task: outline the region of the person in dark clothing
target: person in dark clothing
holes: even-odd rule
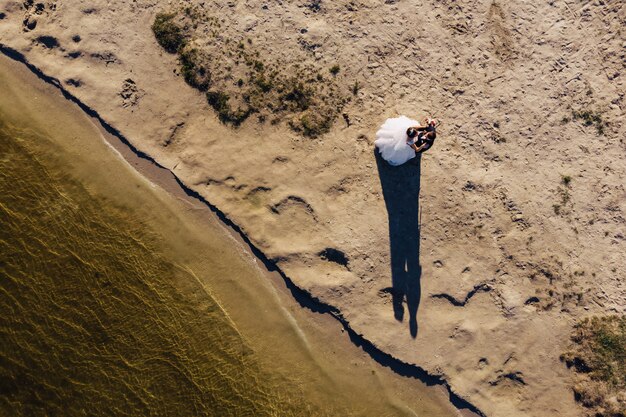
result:
[[[436,128],[437,122],[433,119],[426,119],[426,126],[418,126],[407,128],[407,144],[413,148],[417,154],[426,151],[432,147],[436,138]]]

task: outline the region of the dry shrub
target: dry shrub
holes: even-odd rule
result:
[[[230,39],[220,31],[218,19],[190,9],[175,13],[157,13],[152,29],[159,43],[166,51],[178,54],[181,74],[189,85],[205,93],[209,104],[215,110],[221,122],[237,127],[255,113],[260,123],[270,120],[274,124],[284,121],[295,131],[307,137],[316,137],[328,132],[349,99],[350,88],[344,88],[338,84],[339,66],[334,66],[330,72],[335,76],[326,78],[320,75],[321,68],[302,62],[289,66],[269,57],[262,56],[250,39]],[[359,91],[356,83],[353,91]],[[212,30],[200,30],[205,27]]]
[[[571,338],[574,343],[573,348],[560,356],[566,365],[576,371],[576,382],[573,388],[576,400],[589,409],[590,415],[597,417],[626,417],[626,316],[615,316],[594,317],[582,320],[575,327]]]

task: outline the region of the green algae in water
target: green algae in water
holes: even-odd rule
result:
[[[0,308],[3,313],[0,317],[0,415],[28,416],[169,415],[270,416],[323,415],[327,413],[304,401],[297,387],[275,387],[255,361],[254,353],[220,307],[185,270],[159,252],[156,235],[133,213],[89,192],[52,157],[53,147],[45,138],[31,131],[10,127],[0,119]],[[51,152],[41,152],[47,145]]]

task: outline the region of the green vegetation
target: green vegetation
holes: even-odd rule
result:
[[[253,63],[253,67],[255,71],[261,72],[264,71],[265,66],[264,66],[263,62],[256,60]]]
[[[360,88],[361,87],[358,81],[355,81],[354,85],[353,85],[351,90],[353,94],[353,95],[357,95]]]
[[[257,114],[257,120],[261,123],[268,121],[274,125],[285,121],[294,130],[308,137],[316,137],[329,131],[348,99],[339,92],[339,88],[333,77],[324,78],[320,72],[322,68],[311,64],[298,63],[287,65],[262,58],[259,50],[254,49],[252,40],[248,38],[236,39],[220,36],[215,30],[203,31],[201,37],[212,37],[211,42],[193,42],[194,32],[199,24],[219,27],[217,20],[188,8],[177,13],[158,13],[152,28],[160,45],[169,52],[178,54],[181,74],[187,84],[205,93],[208,103],[216,112],[221,122],[237,127],[253,114]],[[361,86],[357,81],[352,88],[346,86],[345,93],[357,94]],[[340,71],[339,64],[328,69],[335,77]]]
[[[208,91],[206,94],[208,104],[217,112],[219,120],[225,123],[229,123],[234,126],[238,126],[246,120],[252,112],[250,109],[246,110],[239,108],[235,111],[233,111],[229,103],[230,98],[228,94],[221,91]]]
[[[572,179],[571,175],[561,175],[561,182],[557,189],[557,193],[560,198],[560,202],[552,206],[555,214],[559,215],[563,213],[563,209],[566,209],[571,200],[570,191],[570,187]]]
[[[294,79],[291,79],[288,84],[288,88],[287,93],[283,94],[282,99],[289,103],[295,110],[303,111],[307,110],[310,106],[314,96],[315,92],[312,88],[306,86],[301,82]]]
[[[219,91],[210,91],[206,93],[207,101],[214,109],[218,113],[227,111],[230,107],[228,103],[229,99],[229,95],[223,92]]]
[[[198,50],[194,48],[185,47],[179,49],[179,59],[181,67],[181,72],[186,82],[191,86],[203,92],[208,89],[210,82],[210,74],[204,66],[198,64],[199,61],[198,56]]]
[[[176,53],[185,43],[185,39],[182,28],[173,21],[177,14],[162,13],[158,13],[152,26],[153,32],[159,44],[169,53]]]
[[[576,325],[571,338],[575,345],[573,349],[560,356],[569,368],[573,368],[577,372],[578,380],[574,388],[576,399],[586,407],[592,409],[593,415],[605,417],[624,416],[626,412],[626,316],[615,316],[595,317],[583,320]]]
[[[333,119],[327,115],[326,116],[311,112],[308,112],[295,121],[290,121],[290,126],[295,130],[301,132],[304,136],[311,137],[316,137],[329,131],[332,125]]]
[[[253,82],[262,92],[266,93],[272,90],[274,86],[273,79],[270,77],[266,77],[264,73],[255,76],[253,80]]]
[[[565,186],[569,186],[570,183],[572,178],[568,175],[562,175],[561,177],[561,181]]]
[[[584,126],[591,126],[595,125],[598,135],[603,135],[606,126],[606,122],[604,121],[600,112],[594,112],[590,110],[578,111],[572,111],[573,120],[581,120]]]

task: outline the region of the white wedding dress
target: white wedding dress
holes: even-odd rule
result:
[[[378,148],[381,155],[389,164],[396,166],[403,164],[416,156],[414,149],[407,144],[407,136],[406,132],[409,127],[421,125],[420,123],[405,116],[387,119],[376,134],[375,146]]]

